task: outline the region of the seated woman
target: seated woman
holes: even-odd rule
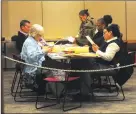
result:
[[[105,43],[100,47],[95,44],[96,45],[92,45],[92,48],[95,53],[96,51],[96,54],[100,56],[100,59],[96,59],[96,61],[99,65],[98,66],[102,68],[104,67],[104,66],[108,68],[111,66],[112,66],[116,65],[114,64],[114,60],[118,55],[119,57],[120,47],[120,43],[121,43],[119,39],[117,38],[120,37],[120,33],[119,26],[116,24],[112,24],[103,30],[105,31],[103,32],[104,34]],[[103,67],[101,67],[102,65]]]
[[[32,64],[37,66],[41,66],[43,61],[45,61],[45,57],[46,53],[50,50],[50,48],[44,49],[41,48],[38,44],[39,39],[44,36],[44,30],[42,26],[37,24],[36,24],[32,25],[32,26],[30,30],[29,36],[25,41],[22,48],[21,57],[26,63]],[[24,77],[25,81],[25,85],[29,88],[33,89],[40,88],[40,85],[42,90],[42,87],[44,87],[42,82],[39,82],[41,78],[42,79],[41,73],[39,68],[38,70],[38,68],[26,65],[24,69],[25,76]]]
[[[94,36],[96,28],[94,23],[92,19],[91,19],[89,14],[88,9],[84,10],[81,10],[79,13],[79,17],[81,21],[81,24],[79,29],[79,33],[74,40],[74,42],[80,46],[88,45],[89,42],[88,41],[85,36],[89,35],[91,38]]]

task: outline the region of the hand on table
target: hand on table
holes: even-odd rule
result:
[[[42,48],[43,52],[51,53],[53,48],[54,47],[48,46],[43,46]]]

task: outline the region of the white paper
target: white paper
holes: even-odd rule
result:
[[[57,60],[61,59],[65,59],[67,58],[63,56],[59,53],[48,53],[47,55],[52,59],[56,60],[59,59]]]
[[[95,32],[95,34],[98,33],[98,29],[96,29]]]
[[[91,36],[86,36],[86,37],[88,40],[92,45],[95,44],[94,41],[89,37]]]
[[[53,47],[55,45],[53,44],[46,44],[50,47]]]
[[[68,41],[73,43],[75,39],[76,38],[74,38],[71,36],[67,38]]]

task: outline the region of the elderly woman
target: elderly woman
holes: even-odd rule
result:
[[[45,56],[49,49],[48,47],[46,50],[41,48],[38,44],[39,41],[44,34],[44,30],[42,26],[37,24],[36,24],[32,25],[32,26],[30,30],[29,36],[25,41],[22,48],[21,57],[26,63],[32,64],[37,66],[41,66],[43,61],[45,61]],[[43,86],[41,82],[40,82],[39,81],[42,76],[41,77],[40,69],[38,69],[38,68],[26,65],[24,69],[25,76],[24,77],[25,81],[25,85],[29,88],[34,89],[40,86],[41,85],[41,88]],[[39,86],[39,82],[40,84]]]

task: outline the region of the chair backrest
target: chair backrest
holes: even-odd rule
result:
[[[129,52],[130,55],[132,59],[132,64],[135,63],[135,54],[136,52]]]
[[[21,71],[22,72],[24,68],[25,65],[20,63],[16,63],[15,67],[16,69],[16,71]],[[22,62],[26,62],[22,59],[21,59],[20,55],[12,54],[13,58],[14,59]]]
[[[120,69],[117,75],[116,79],[118,84],[121,85],[125,84],[127,81],[132,75],[134,71],[134,70],[133,66],[129,67],[128,67]],[[122,66],[132,64],[134,63],[133,58],[133,53],[128,53],[128,54],[123,56],[123,54],[120,58],[120,65]]]
[[[1,41],[5,41],[5,37],[1,37]]]
[[[120,37],[122,40],[123,34],[123,33],[120,33]]]
[[[11,37],[12,42],[13,41],[16,41],[18,37],[19,36],[15,35]]]
[[[20,55],[12,54],[13,58],[13,59],[24,62],[24,60],[20,58],[22,57]]]
[[[127,42],[123,42],[122,47],[121,46],[123,53],[127,53],[126,54],[128,53],[128,49],[127,45],[128,43]]]

